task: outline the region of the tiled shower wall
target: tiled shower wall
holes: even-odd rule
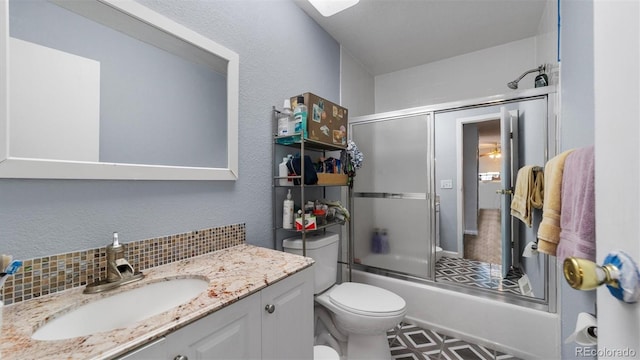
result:
[[[25,260],[22,267],[14,276],[9,277],[0,293],[2,299],[6,305],[23,301],[75,287],[86,285],[106,276],[106,245],[104,247]],[[167,236],[136,241],[124,244],[125,248],[125,257],[136,271],[142,271],[146,269],[241,244],[246,243],[246,232],[245,223],[229,225]]]

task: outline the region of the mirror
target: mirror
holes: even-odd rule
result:
[[[236,53],[185,27],[133,1],[98,0],[18,1],[2,1],[0,18],[9,28],[0,29],[0,45],[2,90],[0,94],[0,178],[127,179],[162,180],[236,180],[238,172],[238,91],[239,59]]]
[[[534,213],[533,227],[529,228],[510,215],[511,196],[509,192],[515,183],[515,175],[520,167],[526,165],[544,165],[548,147],[548,104],[545,98],[534,98],[497,105],[446,112],[436,113],[434,122],[435,142],[435,155],[436,193],[439,199],[439,244],[448,255],[436,263],[436,281],[450,282],[475,288],[539,299],[547,300],[548,256],[536,253],[533,257],[522,257],[522,251],[527,243],[535,240],[541,213]]]

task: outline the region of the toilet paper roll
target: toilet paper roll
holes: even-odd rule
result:
[[[522,256],[527,258],[532,257],[538,253],[537,248],[537,244],[534,242],[529,242],[525,247]]]
[[[588,346],[597,344],[597,322],[596,318],[592,315],[584,312],[578,314],[575,330],[572,334],[568,336],[565,342],[567,344],[575,341],[578,344]]]

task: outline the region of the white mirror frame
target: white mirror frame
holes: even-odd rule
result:
[[[143,22],[158,28],[182,40],[213,54],[227,61],[227,168],[190,167],[96,162],[73,161],[12,157],[10,153],[9,140],[11,121],[9,117],[9,66],[9,0],[0,0],[0,64],[0,178],[74,179],[143,180],[236,180],[238,176],[238,120],[239,88],[239,58],[238,54],[215,42],[131,0],[93,0],[111,7]]]

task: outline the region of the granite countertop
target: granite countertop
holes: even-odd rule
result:
[[[1,360],[22,359],[102,359],[117,356],[184,326],[213,312],[309,266],[313,263],[312,259],[265,248],[243,244],[203,255],[144,270],[145,279],[108,292],[88,295],[82,293],[84,287],[75,288],[3,307],[3,321],[0,336],[0,356]],[[53,314],[75,308],[87,302],[92,301],[153,282],[180,277],[204,277],[210,281],[209,288],[187,303],[141,321],[129,327],[58,341],[40,341],[31,339],[31,334]]]

